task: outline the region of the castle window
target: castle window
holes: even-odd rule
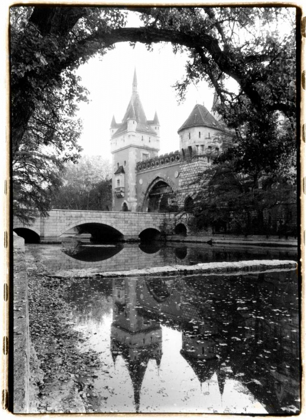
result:
[[[192,212],[194,206],[194,202],[192,198],[189,196],[185,199],[184,206],[184,210],[188,212]]]
[[[204,152],[204,145],[201,145],[201,152]]]
[[[208,132],[208,138],[210,138],[210,132]]]
[[[188,134],[189,140],[191,138],[190,131]]]
[[[124,166],[126,166],[126,161],[124,161]]]
[[[199,138],[201,138],[201,132],[199,130]]]
[[[117,186],[120,186],[120,179],[117,179]]]

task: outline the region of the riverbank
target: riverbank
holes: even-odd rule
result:
[[[13,407],[14,413],[29,413],[29,391],[30,373],[29,369],[30,361],[30,347],[28,297],[28,281],[25,254],[25,246],[23,238],[14,234],[13,238],[14,244],[14,253],[13,257],[14,267],[14,291],[13,314],[13,336],[14,358],[14,372]]]
[[[42,262],[36,260],[30,252],[16,245],[14,249],[14,397],[13,410],[15,414],[42,413],[85,413],[91,410],[94,398],[91,391],[91,384],[92,380],[90,373],[95,368],[99,367],[98,355],[94,351],[80,352],[78,348],[79,343],[87,339],[84,335],[73,330],[73,324],[67,315],[69,311],[69,305],[63,297],[69,294],[69,283],[47,278],[45,268]]]

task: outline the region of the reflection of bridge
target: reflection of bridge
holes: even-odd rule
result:
[[[34,234],[40,242],[58,242],[61,236],[69,231],[77,233],[90,233],[94,238],[106,240],[111,239],[128,241],[138,239],[142,235],[167,232],[173,232],[175,225],[175,216],[170,213],[143,213],[111,211],[95,211],[73,210],[51,210],[48,217],[38,217],[31,225],[25,225],[16,219],[14,219],[13,229],[23,237],[22,229],[26,229]]]

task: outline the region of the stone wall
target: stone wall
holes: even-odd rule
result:
[[[193,161],[183,163],[180,168],[179,179],[179,187],[177,193],[177,202],[179,209],[184,209],[185,201],[188,196],[194,199],[199,190],[199,178],[203,172],[207,169],[209,163],[206,156]]]
[[[24,240],[20,237],[14,234],[13,238],[14,244],[13,263],[14,261],[14,310],[13,314],[14,318],[14,327],[13,331],[14,351],[13,355],[14,357],[14,378],[13,399],[13,409],[14,413],[27,413],[29,409],[29,388],[30,372],[29,368],[30,360],[30,346],[29,325],[28,302],[28,287]]]

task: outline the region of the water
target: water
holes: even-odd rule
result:
[[[103,279],[88,279],[72,282],[64,297],[69,309],[69,318],[74,330],[82,333],[85,338],[78,343],[78,350],[85,353],[89,350],[99,353],[100,367],[84,367],[83,376],[90,375],[92,388],[91,399],[91,412],[121,412],[206,413],[289,414],[296,413],[300,408],[299,315],[298,279],[294,270],[274,272],[221,275],[198,275],[163,277],[142,277]],[[195,255],[202,259],[225,260],[266,258],[276,254],[275,258],[295,259],[291,251],[265,249],[231,250],[225,247],[219,248],[191,246],[183,254],[182,247],[167,247],[153,253],[146,253],[136,245],[124,247],[108,258],[97,260],[97,255],[92,257],[95,261],[82,260],[67,256],[60,246],[31,246],[31,251],[36,258],[42,260],[52,273],[84,268],[100,270],[106,266],[116,266],[112,260],[124,255],[134,255],[133,268],[143,268],[142,254],[146,255],[148,265],[178,263],[178,259],[191,264],[195,263]],[[132,262],[125,258],[120,261],[126,263],[130,267]],[[67,264],[67,257],[73,261],[72,265]]]
[[[149,245],[137,244],[95,245],[89,243],[85,244],[81,244],[76,241],[72,241],[61,245],[27,245],[36,256],[43,261],[51,274],[56,274],[60,275],[65,273],[77,274],[79,270],[86,270],[91,274],[107,271],[124,271],[177,264],[180,265],[189,265],[198,263],[228,261],[236,261],[260,259],[276,259],[297,260],[297,252],[295,248],[246,247],[232,246],[225,245],[211,246],[207,244],[201,244],[191,243],[187,245],[180,243],[168,243],[167,246],[157,242]]]

